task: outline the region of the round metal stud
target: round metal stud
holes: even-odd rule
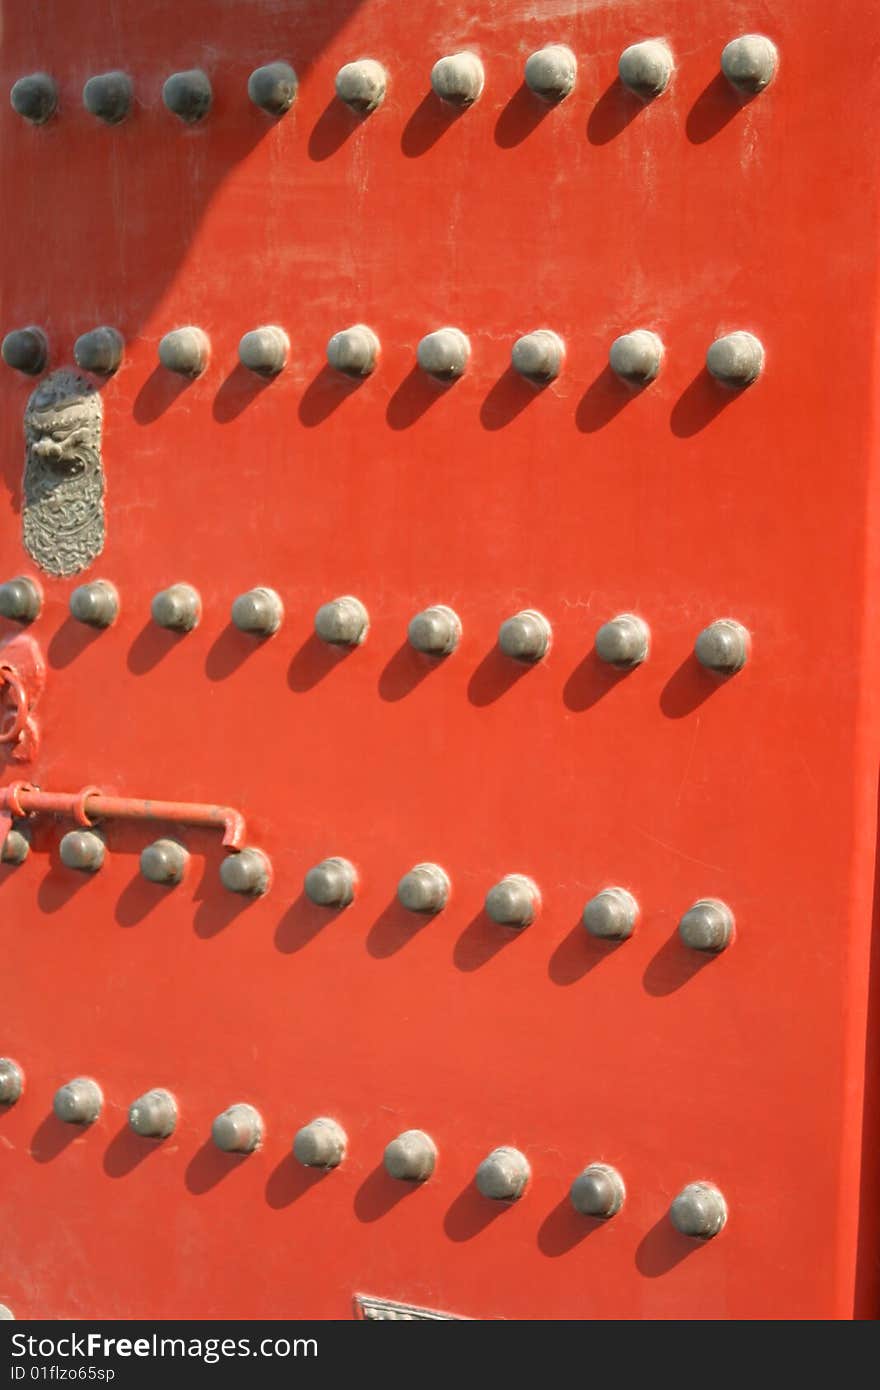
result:
[[[189,632],[197,626],[201,616],[201,601],[198,592],[187,583],[177,583],[155,595],[151,604],[151,615],[154,622],[161,628],[179,632]]]
[[[733,937],[735,924],[733,914],[727,905],[720,900],[708,898],[699,900],[683,915],[678,925],[679,936],[684,945],[691,949],[713,953],[721,952],[729,945]]]
[[[119,613],[119,597],[115,586],[107,580],[96,580],[73,589],[69,599],[69,610],[72,617],[83,624],[100,629],[106,629],[114,623]]]
[[[10,331],[3,339],[0,353],[6,365],[27,375],[37,376],[44,370],[48,362],[49,350],[48,340],[44,332],[35,325]]]
[[[263,895],[267,892],[271,882],[271,866],[268,857],[261,851],[255,848],[245,848],[235,853],[228,854],[221,863],[220,876],[223,887],[237,894],[254,897]]]
[[[374,332],[366,325],[356,324],[333,335],[327,345],[327,359],[330,366],[335,370],[351,378],[358,379],[370,375],[375,368],[380,348],[379,340]]]
[[[85,873],[95,873],[102,867],[105,857],[105,845],[103,840],[95,831],[75,830],[65,834],[60,841],[60,858],[65,867]]]
[[[8,1058],[0,1058],[0,1106],[10,1106],[16,1103],[23,1093],[24,1085],[24,1074],[17,1062]]]
[[[231,616],[234,626],[243,632],[261,637],[268,637],[278,630],[283,620],[284,612],[281,597],[273,590],[266,587],[258,587],[240,595],[234,600],[231,611]]]
[[[465,108],[473,104],[482,93],[485,78],[483,64],[475,54],[465,51],[441,58],[434,65],[431,72],[431,85],[436,95],[443,101],[460,108]]]
[[[196,378],[206,369],[210,352],[209,338],[203,330],[195,326],[186,326],[169,332],[159,341],[158,354],[160,362],[166,369],[184,377]]]
[[[330,644],[340,646],[356,646],[362,644],[366,637],[369,624],[369,617],[365,606],[354,596],[346,595],[326,603],[319,608],[315,616],[314,624],[315,632],[320,639]]]
[[[212,1141],[218,1149],[228,1153],[252,1153],[262,1142],[264,1130],[262,1117],[254,1107],[247,1103],[237,1103],[232,1105],[214,1119],[211,1130]]]
[[[413,1182],[424,1182],[433,1174],[437,1159],[437,1148],[430,1136],[419,1129],[404,1131],[386,1146],[383,1160],[386,1171],[394,1179]]]
[[[552,330],[540,329],[520,337],[514,344],[511,353],[511,365],[524,378],[538,385],[546,385],[559,375],[564,357],[564,345],[561,338]]]
[[[187,124],[193,124],[204,118],[212,104],[212,89],[210,81],[206,73],[198,68],[172,74],[163,84],[162,99],[167,109]]]
[[[441,657],[452,653],[458,645],[461,635],[461,622],[454,610],[444,605],[433,605],[415,615],[408,624],[408,639],[412,647],[418,651],[428,655]]]
[[[595,651],[601,660],[621,670],[629,670],[642,663],[648,655],[650,634],[647,624],[634,614],[619,614],[601,626],[595,636]]]
[[[727,1204],[720,1190],[713,1183],[699,1181],[687,1185],[672,1202],[669,1213],[672,1223],[682,1235],[702,1239],[711,1239],[721,1231],[727,1220]]]
[[[721,68],[728,81],[737,91],[751,97],[762,91],[773,80],[778,67],[779,55],[775,44],[766,36],[755,34],[748,34],[739,37],[726,45],[721,54]]]
[[[344,1159],[347,1146],[347,1137],[341,1126],[333,1118],[319,1117],[312,1121],[297,1132],[293,1142],[293,1153],[297,1160],[305,1166],[327,1170],[337,1167]]]
[[[133,1102],[129,1109],[128,1116],[129,1127],[137,1134],[145,1138],[164,1139],[171,1135],[176,1127],[178,1116],[178,1108],[174,1096],[166,1090],[160,1088],[150,1090]]]
[[[501,651],[507,656],[522,662],[533,663],[544,657],[549,649],[552,633],[550,622],[537,610],[524,610],[504,621],[500,626],[498,640]]]
[[[276,61],[257,68],[250,74],[247,85],[248,95],[252,103],[274,117],[281,116],[287,112],[296,98],[298,86],[298,80],[295,72],[290,65],[282,61]]]
[[[527,86],[547,103],[557,103],[570,94],[575,84],[577,69],[577,60],[572,50],[563,45],[551,44],[531,54],[525,63],[524,76]]]
[[[621,887],[610,887],[602,890],[587,903],[582,913],[582,925],[594,937],[607,940],[624,940],[632,934],[639,917],[639,908],[634,896]]]
[[[453,327],[445,327],[430,333],[421,339],[417,347],[417,358],[420,368],[434,379],[445,383],[454,381],[461,377],[467,366],[471,351],[469,340],[461,330]]]
[[[22,864],[27,859],[30,849],[29,829],[26,822],[20,822],[18,827],[14,825],[7,832],[0,851],[0,862],[17,866]]]
[[[94,374],[108,376],[116,372],[121,364],[124,348],[124,341],[121,334],[111,326],[104,325],[91,330],[77,338],[74,347],[74,357],[79,367]]]
[[[277,326],[267,325],[245,333],[240,340],[238,348],[239,360],[244,367],[258,375],[268,378],[278,375],[285,366],[290,348],[289,338],[283,329]]]
[[[736,389],[742,389],[753,383],[760,375],[764,362],[764,349],[759,339],[748,331],[736,331],[719,338],[712,343],[706,354],[706,366],[711,375],[721,383]]]
[[[163,838],[152,843],[144,848],[140,856],[140,870],[143,877],[153,883],[172,886],[181,883],[189,861],[189,853],[177,840]]]
[[[657,376],[662,362],[664,350],[662,342],[658,335],[649,330],[636,329],[615,339],[609,351],[609,365],[617,376],[635,386],[645,386]]]
[[[382,65],[373,59],[361,59],[344,65],[336,74],[335,87],[337,96],[353,110],[362,115],[368,114],[377,108],[384,100],[387,84],[387,74]]]
[[[20,576],[0,584],[0,616],[24,624],[32,622],[39,616],[42,605],[42,591],[37,582],[28,577]]]
[[[485,909],[489,917],[498,924],[521,929],[532,923],[540,907],[540,893],[534,881],[525,875],[509,874],[490,889],[485,898]]]
[[[495,1200],[516,1200],[522,1196],[531,1175],[530,1166],[525,1156],[513,1147],[503,1146],[493,1150],[479,1165],[476,1175],[476,1185],[482,1196]]]
[[[103,122],[110,125],[119,124],[129,115],[133,100],[133,84],[131,78],[123,71],[116,70],[94,76],[87,80],[83,88],[82,97],[84,107],[92,115]]]
[[[620,55],[618,66],[619,77],[623,85],[646,102],[654,99],[666,89],[674,69],[674,61],[671,51],[663,41],[654,39],[640,42],[627,47]]]
[[[53,1110],[56,1117],[65,1123],[87,1126],[95,1122],[100,1115],[103,1105],[103,1094],[98,1084],[91,1078],[79,1077],[62,1086],[57,1090],[53,1099]]]
[[[446,906],[450,891],[450,881],[448,875],[439,865],[432,863],[422,863],[416,865],[402,877],[398,884],[397,899],[406,910],[423,914],[434,914],[439,912]]]
[[[601,1163],[594,1163],[587,1166],[572,1183],[570,1197],[572,1205],[579,1214],[608,1220],[619,1212],[625,1200],[625,1185],[619,1172],[611,1166]]]
[[[697,659],[704,668],[725,675],[735,674],[746,664],[750,649],[750,638],[746,628],[734,619],[719,619],[709,625],[697,637],[694,649]]]
[[[354,867],[347,859],[339,857],[329,857],[313,867],[306,873],[304,884],[305,892],[310,901],[319,906],[339,908],[349,905],[354,899],[357,882],[357,875]]]
[[[10,102],[16,113],[35,125],[40,125],[48,121],[58,107],[58,91],[56,82],[48,73],[38,72],[18,79],[14,84],[10,93]]]

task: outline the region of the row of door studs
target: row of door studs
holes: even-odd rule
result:
[[[693,652],[703,668],[728,677],[743,668],[750,654],[750,634],[735,618],[720,618],[698,633]],[[595,635],[595,652],[602,661],[620,670],[631,670],[646,660],[650,646],[649,624],[635,614],[623,613],[602,624]],[[359,598],[347,594],[321,605],[315,614],[314,629],[318,639],[338,648],[356,648],[365,642],[370,626],[369,612]],[[525,664],[537,663],[551,650],[552,626],[539,610],[524,609],[500,623],[497,643],[505,656]],[[418,612],[410,621],[407,632],[409,644],[417,651],[434,658],[445,658],[456,650],[462,636],[462,621],[452,608],[438,603]],[[237,596],[231,607],[231,621],[237,629],[258,639],[275,635],[284,621],[284,604],[276,591],[261,585]],[[199,592],[187,583],[177,583],[156,594],[151,603],[151,619],[160,627],[180,634],[192,631],[203,616]],[[68,611],[74,619],[99,630],[111,627],[121,610],[118,590],[109,580],[97,579],[72,590]],[[20,576],[0,584],[0,616],[26,625],[40,615],[43,599],[41,584],[31,577]]]
[[[707,1240],[718,1234],[727,1220],[727,1205],[721,1192],[712,1182],[690,1182],[669,1205],[670,1220],[682,1235]],[[577,1214],[602,1219],[612,1219],[624,1205],[626,1190],[622,1175],[611,1165],[594,1161],[578,1174],[570,1188],[570,1201]],[[516,1201],[524,1195],[532,1175],[528,1157],[515,1147],[504,1145],[493,1149],[476,1168],[475,1183],[481,1196],[494,1201]],[[293,1156],[305,1167],[327,1171],[340,1167],[348,1153],[348,1138],[342,1126],[334,1119],[323,1115],[302,1126],[293,1139]],[[384,1149],[383,1166],[391,1179],[422,1184],[432,1177],[439,1157],[435,1141],[425,1132],[414,1128],[398,1135]],[[222,1153],[250,1154],[262,1145],[265,1129],[262,1114],[251,1104],[238,1101],[214,1118],[210,1139]],[[157,1142],[169,1138],[176,1129],[180,1111],[175,1096],[164,1088],[151,1089],[134,1101],[128,1109],[128,1125],[137,1136]],[[77,1077],[56,1090],[52,1111],[61,1122],[86,1128],[98,1121],[105,1101],[100,1084],[90,1077]],[[23,1068],[10,1058],[0,1058],[0,1106],[14,1106],[24,1092]]]
[[[720,69],[734,91],[746,100],[756,96],[773,80],[779,63],[777,47],[767,36],[747,33],[732,40],[721,50]],[[667,89],[677,64],[667,42],[656,38],[635,43],[623,49],[617,66],[620,83],[646,104],[658,97]],[[434,96],[459,112],[476,104],[485,88],[485,68],[479,56],[469,50],[440,57],[431,68],[430,81]],[[526,86],[543,102],[553,106],[568,97],[577,83],[577,57],[570,47],[554,42],[532,53],[525,62],[523,75]],[[335,95],[360,117],[367,117],[385,101],[389,72],[377,59],[363,58],[344,64],[335,75]],[[134,104],[134,84],[127,72],[116,70],[89,77],[82,90],[82,102],[88,113],[107,125],[118,125],[130,115]],[[168,111],[189,126],[204,120],[213,106],[213,88],[207,71],[196,68],[170,74],[162,87],[162,101]],[[290,63],[278,60],[254,69],[247,82],[247,94],[252,103],[276,119],[286,114],[295,103],[300,82]],[[59,110],[59,91],[55,79],[44,71],[20,77],[9,92],[12,108],[32,125],[45,125]]]

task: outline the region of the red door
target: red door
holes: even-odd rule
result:
[[[351,1317],[357,1294],[469,1318],[833,1318],[876,1313],[877,1177],[868,1013],[877,780],[876,244],[878,23],[868,4],[831,17],[820,0],[492,6],[401,5],[395,1],[48,0],[2,6],[4,84],[42,73],[3,108],[2,333],[3,562],[2,641],[3,805],[28,857],[2,866],[3,1013],[6,1102],[0,1109],[5,1210],[0,1299],[17,1317]],[[186,807],[239,810],[246,856]],[[131,819],[138,797],[185,804],[177,818]]]

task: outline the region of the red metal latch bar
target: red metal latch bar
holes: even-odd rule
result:
[[[209,828],[223,828],[223,846],[240,850],[245,839],[246,827],[243,815],[233,808],[207,804],[107,796],[95,787],[87,787],[77,793],[59,793],[45,792],[29,783],[19,781],[0,788],[0,817],[25,817],[38,814],[52,814],[72,819],[79,825],[91,825],[102,819],[156,820]]]

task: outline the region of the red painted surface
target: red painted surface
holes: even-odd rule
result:
[[[864,1129],[868,986],[877,793],[875,400],[877,144],[865,132],[878,95],[878,21],[866,4],[844,18],[816,0],[453,6],[137,0],[3,3],[2,80],[44,67],[61,83],[60,114],[33,130],[2,105],[2,329],[40,323],[61,366],[79,333],[106,321],[125,333],[125,366],[104,390],[108,544],[89,576],[113,580],[123,605],[115,627],[95,634],[67,617],[70,582],[44,578],[46,607],[33,628],[49,659],[39,759],[22,774],[46,789],[83,786],[239,806],[276,872],[270,895],[245,907],[220,887],[218,835],[190,831],[191,877],[170,893],[137,874],[150,827],[109,823],[107,865],[88,881],[59,866],[60,824],[40,823],[27,864],[1,870],[3,996],[1,1050],[26,1068],[26,1095],[0,1119],[4,1204],[0,1297],[20,1316],[349,1316],[356,1290],[482,1318],[846,1317],[876,1310],[876,1132]],[[19,542],[23,410],[32,382],[2,371],[3,576],[35,572]],[[722,45],[749,29],[772,36],[782,57],[773,87],[743,108],[718,74]],[[662,32],[679,62],[670,92],[645,110],[613,84],[622,47]],[[762,379],[739,397],[715,388],[700,365],[712,338],[735,327],[757,332],[768,353]],[[484,57],[487,88],[475,108],[452,120],[428,93],[431,62],[468,45]],[[665,1210],[683,1183],[713,1179],[731,1207],[727,1228],[703,1247],[675,1235]],[[726,899],[738,919],[735,946],[705,964],[676,944],[676,920],[698,896]],[[700,672],[690,652],[699,629],[718,616],[736,616],[753,634],[749,666],[725,685]],[[639,396],[616,385],[604,365],[614,335],[653,327],[667,344],[662,376]],[[619,1166],[629,1194],[621,1215],[598,1229],[568,1208],[568,1184],[591,1159]],[[630,942],[600,950],[578,924],[587,897],[616,882],[636,893],[643,916]],[[576,92],[547,111],[520,86],[525,56],[550,41],[569,43],[580,60]],[[590,655],[600,622],[631,609],[651,624],[651,659],[621,679]],[[496,1144],[517,1144],[533,1163],[532,1186],[509,1210],[480,1199],[471,1183],[477,1163]],[[568,358],[558,383],[538,394],[507,371],[512,340],[545,325],[565,337]],[[547,613],[555,633],[548,660],[522,674],[494,649],[498,622],[525,605]],[[472,338],[469,373],[444,393],[413,370],[417,339],[450,322]],[[541,917],[518,936],[486,921],[484,893],[506,871],[531,874],[543,892]],[[322,366],[330,333],[363,320],[383,343],[376,375],[353,390]],[[312,637],[315,608],[338,593],[357,593],[372,615],[365,646],[341,657]],[[407,619],[430,601],[451,604],[465,625],[459,651],[435,667],[406,648]],[[400,874],[426,858],[448,868],[454,897],[443,915],[420,926],[394,903]],[[310,1176],[289,1154],[295,1129],[323,1113],[346,1126],[351,1153],[329,1177]],[[387,64],[388,100],[362,124],[333,100],[334,71],[363,54]],[[380,1169],[387,1140],[413,1125],[432,1133],[441,1153],[435,1178],[411,1192]],[[115,65],[134,76],[139,107],[119,129],[100,128],[79,104],[84,80]],[[352,858],[362,879],[356,903],[337,916],[308,905],[302,875],[328,853]],[[266,387],[236,367],[239,335],[265,321],[285,326],[293,345],[287,371]],[[211,334],[211,367],[186,388],[157,367],[157,339],[185,322]],[[246,100],[248,71],[282,56],[302,77],[295,111],[274,124]],[[238,1099],[258,1106],[268,1129],[263,1150],[239,1160],[211,1148],[210,1119]],[[164,77],[199,62],[211,72],[216,108],[189,130],[160,105]],[[282,630],[260,645],[229,626],[231,600],[254,583],[276,587],[287,608]],[[157,1147],[127,1132],[127,1105],[151,1085],[172,1089],[182,1109],[178,1133]],[[50,1114],[55,1087],[81,1073],[98,1078],[108,1103],[91,1131],[61,1126]],[[151,595],[179,579],[201,590],[202,624],[182,639],[150,624]]]

